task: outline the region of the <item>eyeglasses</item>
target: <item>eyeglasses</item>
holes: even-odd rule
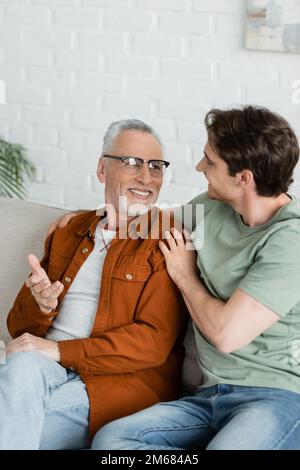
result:
[[[115,159],[121,161],[124,168],[128,173],[134,174],[140,171],[145,163],[147,164],[150,172],[151,176],[156,177],[162,177],[166,169],[171,163],[164,160],[145,160],[141,158],[137,157],[124,156],[120,156],[103,155],[102,158],[108,158]]]

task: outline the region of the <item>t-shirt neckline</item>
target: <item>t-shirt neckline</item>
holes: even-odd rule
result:
[[[237,219],[239,226],[243,231],[254,232],[260,231],[265,229],[267,228],[275,222],[277,218],[281,215],[283,211],[289,208],[295,204],[297,200],[295,196],[291,194],[285,193],[292,199],[287,204],[283,205],[269,221],[263,224],[258,225],[254,227],[249,227],[251,226],[246,225],[242,219],[241,215],[234,211],[236,219]]]

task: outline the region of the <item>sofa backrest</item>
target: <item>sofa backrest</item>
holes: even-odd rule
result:
[[[53,220],[65,212],[59,209],[9,198],[0,198],[0,221],[1,219],[0,247],[0,338],[6,341],[9,337],[6,327],[6,318],[16,296],[28,275],[30,270],[27,260],[28,254],[33,253],[40,259],[42,257],[47,230],[48,227]]]
[[[0,271],[0,339],[7,341],[10,339],[6,326],[6,318],[16,296],[28,275],[30,271],[27,259],[28,254],[33,253],[40,259],[43,255],[44,243],[48,227],[52,221],[62,215],[66,211],[59,209],[50,207],[39,204],[6,198],[0,198],[0,218],[1,222],[0,245],[0,258],[1,262]],[[195,344],[194,336],[190,322],[184,342],[186,350],[185,360],[183,370],[183,390],[189,392],[193,391],[196,386],[200,384],[201,380],[201,375],[197,364]]]

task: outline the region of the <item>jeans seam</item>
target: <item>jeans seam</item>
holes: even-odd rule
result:
[[[284,442],[291,434],[299,424],[300,422],[300,420],[298,419],[289,431],[278,441],[275,444],[272,448],[271,450],[274,450]]]
[[[89,404],[85,404],[87,405],[79,405],[67,407],[57,408],[52,408],[46,409],[46,413],[47,412],[51,411],[49,412],[65,411],[77,409],[82,408],[89,408]]]
[[[51,389],[56,388],[68,382],[61,383],[63,382],[59,381],[54,381],[52,382],[48,382],[48,387]]]
[[[172,431],[185,430],[189,430],[203,428],[207,427],[207,428],[211,429],[212,428],[208,425],[197,425],[193,426],[181,426],[173,427],[175,426],[169,427],[155,427],[146,429],[142,431],[141,432],[137,438],[144,437],[144,435],[150,432],[163,431]]]
[[[57,387],[65,385],[73,381],[73,379],[69,380],[67,376],[64,381],[57,379],[55,381],[55,379],[50,382],[49,380],[48,383],[49,388],[59,388]]]

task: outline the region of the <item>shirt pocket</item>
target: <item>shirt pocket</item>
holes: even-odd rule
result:
[[[49,279],[53,282],[60,280],[70,264],[72,260],[56,252],[56,251],[52,250],[50,255],[50,259],[49,259],[47,272]]]
[[[50,260],[48,264],[47,274],[49,278],[52,283],[56,281],[61,281],[70,263],[71,262],[61,261],[61,259],[58,263],[51,260]]]
[[[147,282],[153,271],[149,268],[144,266],[136,266],[130,267],[126,266],[124,267],[116,267],[113,271],[112,275],[112,279],[115,279],[122,280],[128,283],[141,282]]]
[[[142,266],[126,267],[115,267],[112,274],[110,298],[110,314],[111,322],[110,326],[114,327],[124,325],[135,321],[135,315],[145,287],[153,271],[148,267]]]

